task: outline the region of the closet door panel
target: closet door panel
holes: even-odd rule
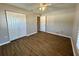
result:
[[[7,27],[7,23],[6,19],[5,12],[4,10],[0,10],[0,45],[2,45],[9,41],[8,32]]]
[[[9,35],[10,39],[16,39],[13,37],[15,37],[14,33],[14,29],[15,29],[13,25],[14,25],[14,19],[13,21],[14,17],[13,19],[14,16],[11,14],[7,12],[7,19],[8,25]]]
[[[21,34],[21,38],[22,36],[26,36],[26,16],[23,14],[18,15],[20,16],[19,19],[19,25],[21,26],[19,26]]]
[[[19,34],[17,34],[21,37],[26,35],[26,16],[24,15],[19,14],[17,17],[20,18],[15,22],[18,22],[16,23],[20,25],[17,25],[17,31],[21,33]]]

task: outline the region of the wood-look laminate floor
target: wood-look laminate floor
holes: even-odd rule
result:
[[[70,39],[68,38],[63,37],[50,34],[42,32],[39,32],[39,33],[32,35],[28,37],[24,37],[11,42],[11,43],[4,45],[0,47],[0,55],[5,56],[68,56],[66,55],[71,56],[73,56],[72,48]]]

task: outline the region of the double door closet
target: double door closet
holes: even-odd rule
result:
[[[8,26],[9,36],[10,40],[14,40],[21,37],[26,36],[26,16],[23,14],[12,12],[6,11],[7,21]]]

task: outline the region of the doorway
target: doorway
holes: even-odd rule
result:
[[[46,32],[46,24],[47,26],[46,22],[47,24],[46,17],[47,16],[41,16],[40,19],[40,31]]]
[[[40,16],[37,16],[37,32],[41,31],[40,30]]]

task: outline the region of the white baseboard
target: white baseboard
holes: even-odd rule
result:
[[[10,41],[13,41],[21,38],[27,36],[25,35],[21,36],[17,37],[19,38],[10,39]]]
[[[62,34],[56,33],[46,32],[48,33],[60,36],[67,37],[67,38],[71,38],[71,36],[67,36]]]
[[[7,42],[0,44],[0,46],[10,43],[10,41],[7,41]]]
[[[71,43],[73,51],[74,56],[76,56],[74,45],[72,38],[71,39]]]
[[[38,33],[36,32],[34,32],[32,33],[26,35],[28,36]]]
[[[0,44],[0,46],[10,43],[10,42],[14,40],[10,40],[4,43]],[[36,32],[32,33],[27,35],[28,36],[38,33]],[[20,36],[20,38],[21,38],[21,37]]]

